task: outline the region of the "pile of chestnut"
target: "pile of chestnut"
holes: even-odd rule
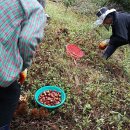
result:
[[[48,91],[44,91],[44,92],[40,94],[39,98],[39,102],[41,102],[41,103],[49,106],[53,106],[58,104],[61,103],[61,93],[54,90],[46,90]]]

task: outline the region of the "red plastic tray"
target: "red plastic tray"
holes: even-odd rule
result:
[[[66,47],[66,51],[68,55],[74,58],[78,59],[84,56],[84,53],[77,45],[73,44],[68,44]]]

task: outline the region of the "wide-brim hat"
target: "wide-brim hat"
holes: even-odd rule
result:
[[[108,14],[109,14],[116,11],[115,9],[110,9],[110,11],[107,7],[103,7],[100,9],[99,10],[96,15],[98,18],[94,23],[95,26],[100,26],[103,22]]]

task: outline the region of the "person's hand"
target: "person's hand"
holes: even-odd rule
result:
[[[100,42],[98,47],[100,48],[98,49],[104,50],[108,45],[110,40],[108,39],[105,40],[101,42]]]
[[[20,84],[24,84],[23,83],[25,80],[27,76],[27,69],[26,69],[19,74],[19,78],[18,82],[20,82]]]

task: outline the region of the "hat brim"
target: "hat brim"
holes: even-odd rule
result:
[[[94,23],[95,28],[96,27],[101,25],[108,14],[109,14],[116,11],[115,9],[111,9],[111,10],[106,11],[106,13],[102,15],[104,16],[101,18],[100,16]]]
[[[100,26],[103,22],[103,20],[99,19],[95,21],[94,24],[96,26]]]

